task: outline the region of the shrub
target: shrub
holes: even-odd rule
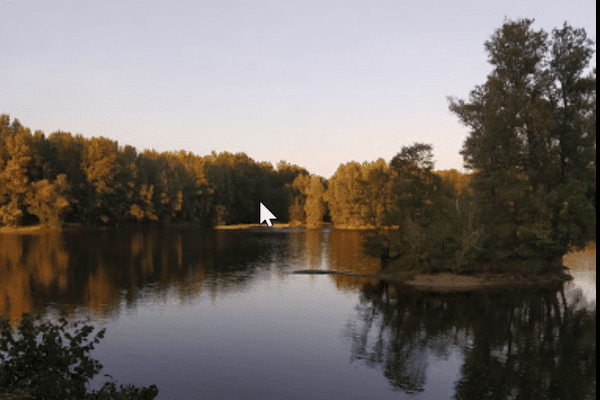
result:
[[[8,321],[0,316],[0,389],[0,399],[89,399],[125,398],[130,399],[153,399],[159,393],[155,385],[145,388],[137,388],[132,385],[122,386],[118,392],[113,382],[106,382],[99,392],[86,393],[86,385],[102,368],[102,364],[87,355],[104,336],[105,328],[98,331],[93,338],[88,338],[95,328],[88,324],[82,325],[82,321],[74,322],[74,333],[67,332],[68,324],[64,312],[60,317],[57,324],[48,321],[35,324],[36,320],[41,320],[41,311],[31,315],[25,314],[17,330],[20,337],[15,339]]]

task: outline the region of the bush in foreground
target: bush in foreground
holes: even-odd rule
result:
[[[80,321],[74,323],[72,333],[67,331],[68,325],[65,314],[61,315],[57,324],[47,321],[36,324],[35,322],[41,319],[41,312],[31,315],[25,314],[17,330],[19,338],[15,337],[7,320],[0,317],[0,400],[17,399],[94,399],[98,400],[111,399],[154,399],[159,392],[155,385],[139,388],[132,385],[121,385],[118,390],[114,382],[106,382],[99,391],[86,392],[86,385],[103,367],[100,362],[89,357],[88,353],[93,350],[95,345],[104,337],[105,329],[98,331],[93,338],[88,338],[95,328]]]

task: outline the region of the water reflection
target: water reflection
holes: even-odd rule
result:
[[[360,231],[344,230],[334,230],[330,232],[327,242],[329,269],[344,272],[366,274],[376,274],[380,272],[380,260],[369,257],[365,257],[362,253],[362,239]],[[329,276],[333,281],[337,289],[345,291],[352,291],[360,289],[367,282],[375,283],[377,280],[367,280],[353,276],[335,275]]]
[[[535,399],[576,399],[595,398],[596,374],[596,310],[585,309],[580,302],[585,300],[579,288],[574,289],[569,303],[564,290],[534,290],[516,293],[483,293],[436,295],[415,291],[381,282],[376,285],[366,284],[362,291],[356,317],[347,324],[346,335],[352,343],[351,360],[382,371],[394,390],[412,393],[424,391],[428,354],[445,360],[456,347],[462,352],[464,358],[454,395],[455,399],[501,399],[512,398]]]
[[[181,301],[189,303],[206,291],[210,297],[246,289],[266,267],[282,279],[289,270],[299,268],[324,269],[367,274],[376,274],[380,267],[380,261],[361,254],[361,232],[355,231],[325,229],[320,231],[263,229],[240,231],[222,231],[190,229],[164,229],[122,228],[118,230],[67,232],[62,234],[0,235],[0,314],[9,317],[13,322],[18,321],[23,313],[29,313],[50,303],[60,303],[67,307],[79,305],[105,316],[114,315],[119,308],[120,297],[123,292],[129,307],[135,302],[141,287],[160,297],[161,291],[172,287],[178,294]],[[584,297],[595,306],[595,244],[582,252],[571,253],[564,258],[575,278],[572,285],[582,288]],[[360,290],[366,281],[353,276],[333,275],[328,277],[338,290],[349,292]]]
[[[287,232],[288,244],[290,251],[290,258],[296,261],[302,269],[321,269],[323,265],[323,256],[324,248],[323,237],[328,234],[323,232],[322,230],[313,230],[295,229]]]
[[[26,235],[0,235],[0,314],[10,319],[12,324],[19,322],[22,315],[51,304],[60,304],[67,309],[81,305],[106,318],[118,312],[121,294],[125,292],[125,300],[130,306],[137,300],[141,287],[159,297],[160,293],[171,287],[178,292],[181,301],[189,302],[204,290],[213,297],[219,293],[236,292],[248,286],[251,279],[256,279],[255,273],[258,265],[268,261],[274,262],[287,256],[284,246],[287,237],[283,232],[266,234],[255,233],[251,235],[235,232],[188,229],[122,229],[58,234],[49,233]],[[317,237],[302,250],[311,250],[321,238]],[[316,263],[320,254],[309,253],[310,263]]]
[[[45,302],[35,295],[40,290],[55,293],[63,293],[67,290],[68,282],[68,274],[69,254],[64,248],[60,235],[45,234],[24,236],[16,235],[0,235],[0,315],[7,317],[12,321],[19,320],[24,313],[31,313],[36,309],[45,306]]]
[[[238,349],[234,340],[225,344],[233,360],[223,369],[266,358],[251,349],[271,349],[271,343],[285,339],[289,353],[273,351],[271,358],[309,364],[315,362],[312,349],[344,342],[335,352],[346,355],[350,346],[350,363],[381,377],[376,398],[384,398],[391,388],[399,396],[415,395],[430,398],[483,399],[517,398],[530,399],[595,398],[596,360],[595,245],[584,252],[571,254],[564,258],[576,279],[560,288],[514,292],[489,292],[439,295],[412,290],[407,287],[347,276],[306,276],[288,275],[291,270],[307,268],[370,274],[379,272],[379,261],[362,255],[360,231],[254,229],[242,231],[134,228],[128,229],[28,235],[0,235],[0,314],[17,323],[23,314],[54,304],[71,312],[79,307],[101,319],[127,323],[131,318],[121,312],[125,309],[146,308],[150,326],[164,305],[179,300],[179,307],[189,306],[194,319],[178,319],[176,308],[171,309],[168,326],[178,326],[179,333],[165,331],[160,343],[148,340],[148,332],[124,331],[121,337],[133,336],[140,351],[133,355],[152,365],[152,354],[162,345],[165,352],[195,353],[187,367],[174,373],[185,374],[194,371],[208,376],[213,368],[198,361],[212,353],[201,344],[211,341],[201,333],[210,326],[214,338],[235,337],[246,346]],[[343,330],[344,336],[320,338],[318,342],[305,341],[312,328],[282,329],[296,320],[285,320],[281,315],[298,315],[298,307],[308,323],[313,318],[330,332]],[[197,336],[195,344],[183,350],[166,345],[189,325]],[[347,363],[319,351],[323,372]],[[444,385],[432,377],[432,365],[439,369],[445,359],[448,378]],[[253,315],[260,321],[271,321],[270,328],[258,334],[248,315]],[[217,297],[228,298],[227,306],[213,309],[203,304],[205,297],[214,302]],[[331,317],[318,319],[324,309]],[[278,383],[264,384],[274,391]],[[350,372],[339,379],[354,379]],[[215,314],[218,322],[206,318]],[[154,371],[157,377],[165,371]],[[265,381],[272,372],[265,372]]]

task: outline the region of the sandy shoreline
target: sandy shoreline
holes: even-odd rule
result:
[[[6,227],[0,227],[0,234],[23,234],[53,232],[59,232],[67,230],[88,229],[103,229],[114,228],[114,226],[84,225],[80,223],[68,223],[59,228],[52,228],[41,225]],[[246,224],[224,225],[217,225],[213,227],[208,227],[217,230],[240,230],[262,228],[266,229],[269,228],[265,223],[261,224]],[[333,228],[332,223],[327,223],[313,229],[300,224],[294,224],[274,222],[271,228],[276,229],[306,229],[311,230],[325,228]],[[150,225],[147,226],[154,226],[172,228],[176,228],[192,226],[193,227],[197,226],[202,227],[198,222],[175,222],[171,223]],[[334,228],[341,230],[368,230],[373,228],[367,227],[350,227],[343,226]],[[131,222],[122,224],[123,227],[134,226],[145,226],[144,223],[139,223]]]
[[[450,291],[465,291],[489,288],[497,288],[540,287],[552,285],[570,280],[568,275],[563,275],[551,274],[538,276],[532,275],[528,276],[507,274],[485,274],[461,275],[450,273],[439,273],[430,275],[422,274],[415,275],[413,279],[405,281],[405,283],[417,289],[449,292]]]
[[[394,283],[406,285],[418,290],[437,292],[464,292],[485,289],[517,289],[529,287],[542,287],[553,286],[572,279],[569,275],[563,274],[527,275],[529,276],[508,274],[484,274],[462,275],[447,272],[432,274],[398,274],[393,276],[385,275],[367,275],[351,273],[346,273],[334,271],[312,270],[300,270],[293,273],[302,274],[321,274],[340,275],[378,279]]]
[[[52,228],[47,227],[39,225],[34,225],[32,226],[6,227],[0,227],[0,234],[28,234],[54,232],[60,232],[60,229]]]

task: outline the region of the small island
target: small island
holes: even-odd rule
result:
[[[525,288],[556,287],[573,278],[564,271],[540,274],[506,273],[477,273],[468,275],[449,272],[429,273],[398,273],[394,275],[380,274],[362,274],[320,270],[297,270],[292,273],[299,274],[322,275],[340,275],[383,280],[394,284],[405,285],[417,290],[442,293],[479,291],[483,289],[488,290],[517,290]]]

